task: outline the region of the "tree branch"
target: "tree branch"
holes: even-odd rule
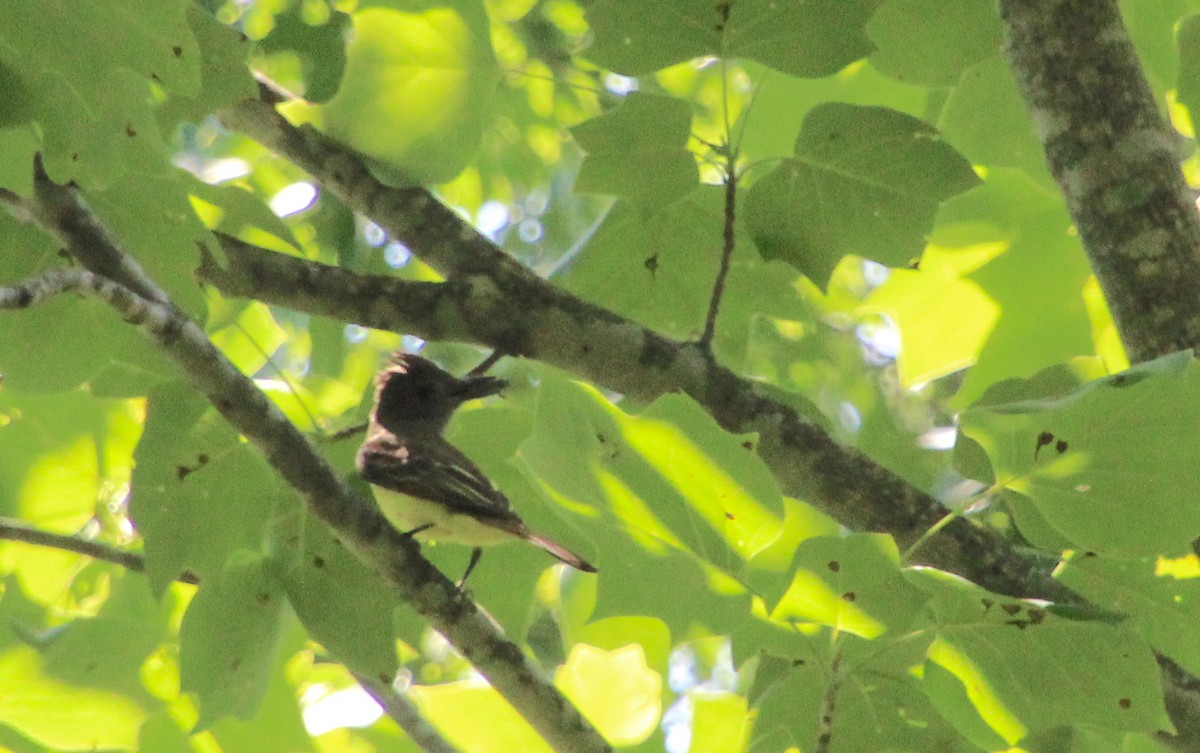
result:
[[[427,753],[460,753],[459,749],[446,740],[420,713],[419,709],[404,694],[397,691],[391,686],[364,675],[352,673],[359,683],[410,738]]]
[[[166,292],[153,281],[133,256],[119,251],[119,243],[93,213],[84,206],[80,195],[75,191],[63,190],[49,179],[43,168],[40,153],[34,160],[34,186],[35,200],[29,202],[29,209],[42,226],[55,233],[70,250],[73,257],[86,269],[118,283],[143,298],[161,304],[169,304]]]
[[[377,328],[413,333],[429,339],[454,339],[481,344],[515,356],[536,358],[645,402],[670,392],[684,392],[701,404],[727,432],[759,434],[759,451],[787,493],[804,498],[855,530],[889,532],[904,549],[945,516],[945,508],[931,497],[851,448],[842,447],[791,407],[773,398],[770,389],[721,367],[702,346],[675,341],[567,293],[532,275],[422,188],[396,189],[380,185],[354,153],[310,128],[295,128],[263,101],[243,101],[221,115],[224,123],[276,150],[306,170],[355,210],[364,213],[450,279],[440,287],[417,288],[389,277],[360,275],[275,254],[249,251],[233,259],[228,274],[203,265],[199,274],[227,292]],[[999,534],[959,517],[919,550],[923,561],[1008,595],[1068,600],[1073,596],[1049,576],[1054,563],[1021,556]],[[410,293],[424,294],[429,310],[422,312],[403,298]],[[234,278],[242,280],[236,287],[222,287]]]
[[[609,746],[518,647],[505,639],[480,609],[419,553],[419,546],[389,525],[375,506],[354,493],[279,409],[214,346],[196,323],[170,304],[146,299],[124,286],[90,272],[59,268],[27,282],[0,288],[0,308],[22,308],[57,293],[73,289],[104,300],[161,347],[186,376],[304,499],[312,513],[336,531],[340,540],[370,568],[380,573],[399,595],[460,651],[556,750],[609,751]],[[36,190],[39,202],[47,204],[38,215],[49,218],[68,218],[87,209],[74,189],[55,185],[41,174]],[[103,243],[103,255],[116,260],[129,256],[109,236],[73,232],[87,223],[77,218],[51,226],[73,254],[97,253],[79,248],[80,243]],[[156,299],[166,300],[166,294],[156,291]]]
[[[1177,152],[1181,139],[1160,114],[1115,0],[999,0],[1000,13],[1005,24],[1004,52],[1029,110],[1048,162],[1105,296],[1131,362],[1141,362],[1195,346],[1200,340],[1200,225],[1192,192],[1183,178]],[[1158,738],[1178,750],[1200,750],[1200,682],[1160,653],[1167,707],[1177,734]]]
[[[1180,170],[1178,148],[1181,140],[1160,114],[1114,0],[1000,0],[1000,10],[1006,25],[1005,53],[1029,109],[1053,176],[1058,184],[1112,312],[1131,362],[1139,362],[1195,346],[1200,340],[1200,224],[1192,194]]]

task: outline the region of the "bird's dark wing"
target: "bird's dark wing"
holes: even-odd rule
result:
[[[441,503],[457,512],[477,517],[489,517],[501,520],[517,520],[509,501],[476,465],[455,447],[439,437],[414,443],[392,434],[371,438],[359,451],[358,466],[365,480],[375,485],[423,499]]]

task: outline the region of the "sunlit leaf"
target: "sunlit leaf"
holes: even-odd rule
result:
[[[377,175],[400,185],[440,183],[455,177],[476,154],[499,76],[481,6],[475,3],[449,3],[444,0],[420,0],[416,2],[375,3],[378,7],[364,7],[353,15],[354,32],[348,47],[345,72],[338,93],[326,104],[314,107],[294,102],[288,112],[296,122],[310,122],[373,160]]]
[[[661,696],[662,677],[648,667],[640,646],[630,646],[610,652],[579,644],[574,647],[566,662],[556,673],[555,682],[610,743],[621,747],[642,742],[656,729],[662,711]]]

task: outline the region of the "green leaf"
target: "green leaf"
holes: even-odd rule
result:
[[[231,552],[261,547],[280,496],[280,481],[258,453],[240,441],[236,432],[190,386],[177,382],[158,387],[149,394],[147,424],[137,451],[130,513],[145,540],[147,574],[159,591],[187,569],[205,579],[219,577]]]
[[[0,106],[0,129],[6,130],[24,125],[33,117],[32,100],[33,94],[22,79],[15,67],[0,62],[0,92],[4,92],[5,100]],[[21,195],[28,196],[29,192],[25,192]],[[31,134],[36,142],[36,134]]]
[[[867,34],[879,49],[871,56],[871,61],[880,71],[901,81],[933,87],[948,87],[956,85],[964,69],[996,55],[1000,47],[1003,27],[992,3],[979,0],[951,3],[934,0],[886,0],[866,25]]]
[[[759,657],[754,668],[754,687],[749,695],[756,713],[752,751],[775,752],[793,746],[806,750],[820,747],[816,737],[824,699],[836,670],[835,712],[832,716],[832,751],[914,751],[929,750],[977,753],[978,749],[968,743],[951,728],[926,698],[912,668],[922,662],[924,648],[930,639],[917,632],[865,641],[847,636],[835,638],[824,633],[793,635],[793,641],[809,649],[792,653],[785,658],[765,654]]]
[[[626,203],[616,205],[582,255],[560,279],[573,292],[665,334],[687,339],[698,336],[703,330],[722,252],[725,215],[723,186],[702,186],[660,211],[649,222],[642,211]],[[761,313],[784,318],[800,318],[804,310],[794,287],[796,273],[781,262],[762,263],[750,235],[738,226],[734,252],[717,325],[714,348],[733,364],[743,361],[754,318]]]
[[[748,165],[763,161],[792,157],[803,120],[809,111],[823,103],[834,102],[887,107],[920,118],[929,107],[927,90],[899,83],[882,75],[872,64],[850,66],[835,76],[818,79],[803,79],[784,75],[747,60],[741,67],[750,78],[753,86],[752,104],[739,117],[733,126],[739,135],[737,142],[739,153]],[[750,172],[751,177],[757,173],[757,168]]]
[[[823,288],[843,255],[854,254],[894,266],[903,265],[919,254],[939,203],[979,183],[967,162],[940,139],[935,129],[918,119],[883,108],[828,104],[811,110],[796,142],[795,156],[756,182],[747,197],[746,217],[750,230],[765,258],[786,260]]]
[[[1147,737],[1130,736],[1117,732],[1088,727],[1063,725],[1036,731],[1021,741],[1021,749],[1030,753],[1130,753],[1135,750],[1144,751],[1148,753],[1163,753],[1165,747]]]
[[[980,720],[1007,744],[1012,745],[1034,730],[1065,724],[1080,724],[1127,732],[1149,732],[1171,729],[1163,703],[1158,666],[1153,653],[1132,630],[1102,624],[1061,619],[1032,604],[998,597],[965,581],[931,570],[911,571],[912,582],[928,592],[938,618],[937,637],[927,650],[926,689],[934,703],[965,736],[978,737]],[[977,744],[994,747],[994,741],[976,740]]]
[[[460,750],[468,750],[474,753],[508,753],[512,751],[523,751],[529,753],[551,753],[551,749],[524,719],[493,689],[480,680],[469,680],[433,686],[414,685],[409,692],[410,698],[415,701],[423,717],[436,727],[446,740]],[[470,724],[463,724],[464,719],[472,720]]]
[[[264,560],[257,554],[241,551],[233,554],[219,575],[207,579],[187,610],[180,628],[180,665],[182,689],[197,696],[201,708],[197,727],[203,730],[227,714],[249,719],[255,715],[267,691],[276,659],[276,651],[288,621],[285,597],[276,579],[269,574]]]
[[[221,751],[258,751],[262,753],[317,753],[321,749],[307,732],[300,705],[297,701],[297,687],[313,674],[306,659],[309,649],[305,632],[296,621],[288,619],[284,626],[283,637],[274,657],[266,657],[268,675],[260,680],[266,689],[254,715],[245,719],[228,715],[206,729]]]
[[[689,397],[673,394],[662,397],[640,416],[628,416],[593,391],[578,387],[554,391],[544,386],[540,395],[538,423],[533,437],[521,447],[521,456],[541,478],[571,496],[610,511],[637,535],[650,536],[691,552],[720,567],[738,573],[753,556],[773,543],[779,536],[783,510],[778,487],[747,439],[726,433]],[[562,462],[566,456],[593,470],[587,477],[571,470],[572,480],[550,467],[555,462],[564,470],[580,466]],[[568,430],[566,422],[575,423],[576,429]]]
[[[1166,0],[1159,3],[1146,4],[1125,2],[1121,7],[1122,22],[1134,44],[1141,67],[1157,101],[1164,101],[1170,90],[1174,90],[1181,81],[1182,73],[1181,58],[1189,54],[1188,41],[1180,32],[1181,25],[1186,23],[1200,8],[1193,0]]]
[[[1093,354],[1092,328],[1084,298],[1084,288],[1091,273],[1090,265],[1059,198],[1041,188],[1027,176],[1009,169],[991,172],[985,185],[945,203],[931,241],[946,253],[974,255],[989,260],[965,278],[978,286],[999,307],[1000,316],[977,360],[954,399],[954,405],[965,408],[994,383],[1015,377],[1026,377],[1077,356]]]
[[[856,534],[848,536],[826,536],[810,538],[800,543],[796,550],[794,575],[791,586],[771,612],[772,619],[798,624],[814,623],[828,626],[838,631],[869,638],[906,629],[924,599],[921,593],[906,583],[901,576],[898,553],[891,537],[877,534]]]
[[[1042,185],[1053,188],[1054,184],[1045,163],[1044,152],[1034,132],[1027,108],[1016,87],[1007,63],[998,56],[993,56],[966,70],[957,86],[950,91],[937,124],[947,141],[973,163],[993,168],[1006,167],[1017,168]]]
[[[278,56],[298,59],[305,88],[302,95],[310,102],[325,103],[335,95],[346,66],[345,38],[350,29],[351,17],[334,9],[325,23],[313,24],[304,18],[306,7],[301,3],[295,3],[274,17],[274,29],[259,42],[259,50],[268,57]],[[360,3],[359,7],[368,7],[373,3]],[[269,58],[266,63],[269,69]]]
[[[42,612],[40,606],[28,602],[20,587],[10,579],[0,602],[0,690],[6,702],[0,705],[0,723],[55,751],[93,751],[99,749],[136,749],[139,728],[156,702],[145,692],[139,676],[141,664],[157,646],[166,626],[144,583],[134,577],[116,581],[112,595],[99,614],[90,619],[78,619],[64,625],[40,648],[23,641],[17,629],[34,627],[28,623]]]
[[[731,577],[752,572],[749,559],[779,537],[782,507],[773,481],[755,456],[736,437],[722,433],[707,415],[682,396],[666,397],[641,416],[629,417],[591,389],[546,373],[542,377],[534,433],[521,446],[519,457],[540,489],[564,508],[577,512],[577,526],[592,540],[591,551],[583,552],[601,571],[594,617],[661,613],[654,605],[670,602],[678,606],[661,616],[675,634],[698,622],[720,632],[748,620],[749,593]],[[681,603],[675,596],[687,591],[689,598]]]
[[[90,187],[106,185],[129,170],[161,170],[167,167],[167,150],[152,114],[150,80],[173,95],[195,96],[201,83],[199,46],[187,22],[187,1],[134,0],[130,2],[91,2],[87,0],[11,0],[0,9],[0,61],[21,78],[45,140],[44,158],[47,171],[59,183],[71,181]]]
[[[1180,53],[1179,70],[1178,99],[1189,111],[1193,121],[1200,120],[1200,15],[1196,15],[1184,20],[1178,28],[1177,35]]]
[[[566,662],[555,673],[555,684],[592,724],[609,743],[617,747],[627,747],[643,742],[657,730],[662,712],[662,676],[648,667],[640,645],[631,645],[610,652],[583,644],[576,644]]]
[[[635,644],[641,648],[642,660],[646,668],[665,677],[669,670],[669,661],[672,645],[670,632],[662,621],[654,617],[631,615],[623,617],[614,617],[592,621],[582,625],[564,624],[564,630],[573,642],[611,651]],[[670,691],[664,686],[662,690],[665,698]],[[564,614],[564,621],[570,618]]]
[[[699,173],[694,158],[687,147],[691,123],[691,112],[687,103],[680,99],[632,93],[616,111],[574,127],[571,132],[586,154],[574,187],[578,192],[607,194],[626,198],[641,210],[658,210],[693,190],[699,182]]]
[[[132,467],[131,454],[141,432],[138,405],[132,401],[99,399],[80,391],[45,396],[29,395],[6,389],[0,392],[0,442],[6,450],[0,454],[0,513],[63,533],[74,533],[97,513],[97,507],[106,503],[106,489],[115,489],[128,482]]]
[[[47,396],[31,396],[0,389],[0,513],[53,533],[86,536],[92,521],[106,518],[110,509],[123,501],[123,490],[130,481],[132,449],[141,431],[139,402],[98,399],[81,392]],[[8,544],[12,552],[6,572],[15,574],[32,597],[48,602],[57,601],[80,580],[80,555],[53,548]]]
[[[1000,308],[974,282],[961,278],[949,267],[931,261],[927,250],[919,271],[893,270],[886,281],[870,295],[863,309],[887,314],[899,329],[901,347],[897,359],[901,386],[910,389],[967,367],[975,363],[1000,314]]]
[[[992,406],[969,410],[960,419],[961,430],[986,449],[1001,484],[1028,497],[1046,519],[1080,548],[1121,557],[1134,557],[1186,551],[1200,528],[1200,509],[1190,503],[1200,493],[1191,470],[1200,459],[1192,443],[1180,441],[1200,417],[1195,408],[1195,364],[1187,354],[1175,354],[1092,383],[1066,398]]]
[[[195,204],[200,201],[197,211],[211,229],[262,245],[263,241],[255,235],[261,231],[283,242],[282,250],[286,251],[288,246],[298,248],[300,244],[289,226],[271,211],[263,199],[242,187],[230,184],[210,185],[197,180],[190,185],[189,196]]]
[[[199,247],[219,248],[217,242],[192,209],[189,193],[198,180],[182,170],[172,168],[160,175],[129,175],[114,183],[107,191],[90,193],[87,198],[96,214],[128,252],[136,258],[155,282],[166,290],[174,304],[199,320],[206,310],[203,292],[194,280],[194,271],[199,262]]]
[[[791,75],[817,77],[830,75],[874,49],[862,27],[882,0],[816,0],[782,3],[760,0],[721,4],[698,0],[667,0],[651,3],[632,3],[619,0],[598,0],[587,6],[587,19],[595,38],[586,55],[596,64],[631,76],[648,73],[707,54],[752,59]]]
[[[431,184],[451,180],[475,157],[499,79],[499,70],[491,47],[487,17],[480,2],[450,4],[444,0],[413,0],[360,9],[353,15],[354,33],[347,49],[347,67],[337,94],[326,104],[314,106],[291,102],[284,110],[294,122],[309,122],[371,159],[377,176],[396,185]]]
[[[64,294],[56,296],[28,308],[0,312],[0,369],[6,388],[31,393],[52,393],[68,391],[90,383],[96,393],[108,396],[142,395],[149,385],[175,374],[174,366],[139,332],[122,322],[112,308],[101,301]],[[20,224],[8,212],[0,213],[0,242],[10,248],[21,249],[21,253],[0,254],[0,280],[5,284],[24,280],[59,265],[58,246],[43,230],[33,224]]]
[[[369,571],[334,538],[326,527],[307,516],[302,548],[297,551],[295,559],[282,569],[280,576],[292,607],[313,639],[324,645],[334,657],[355,672],[389,684],[398,668],[392,626],[392,612],[395,607],[395,595],[377,575]]]
[[[201,82],[200,90],[191,96],[174,95],[162,103],[157,112],[163,132],[170,133],[179,122],[186,121],[198,122],[215,112],[240,100],[258,97],[257,86],[248,68],[247,61],[251,45],[243,34],[219,22],[209,13],[202,10],[194,4],[188,4],[187,19],[199,47]]]
[[[739,753],[745,749],[750,735],[752,717],[744,697],[729,692],[692,692],[690,696],[693,706],[692,729],[692,741],[687,753]]]
[[[6,188],[23,197],[31,197],[33,189],[33,172],[34,156],[38,149],[39,141],[33,128],[28,123],[18,122],[4,128],[0,128],[0,187]],[[0,91],[12,91],[7,89],[4,82],[0,80]]]
[[[1068,587],[1084,596],[1093,604],[1127,615],[1128,622],[1157,650],[1167,655],[1187,671],[1195,674],[1200,673],[1200,647],[1193,638],[1193,627],[1200,616],[1200,583],[1192,572],[1179,577],[1170,572],[1158,573],[1153,560],[1116,560],[1075,553],[1056,572],[1056,576]]]
[[[162,753],[194,753],[187,736],[186,730],[182,729],[180,723],[173,719],[169,712],[162,710],[147,719],[139,731],[137,750],[153,750]]]
[[[254,301],[236,305],[222,301],[212,307],[215,311],[214,317],[226,319],[219,328],[210,329],[209,334],[212,341],[241,373],[248,374],[257,374],[270,360],[271,355],[286,342],[286,334],[273,317],[270,309],[264,304]]]

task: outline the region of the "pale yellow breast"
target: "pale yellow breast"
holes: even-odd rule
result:
[[[427,525],[433,525],[415,537],[420,540],[428,539],[471,546],[490,546],[515,539],[514,534],[480,522],[467,515],[455,514],[444,505],[413,497],[378,487],[372,486],[379,507],[390,523],[401,532],[408,532]]]

